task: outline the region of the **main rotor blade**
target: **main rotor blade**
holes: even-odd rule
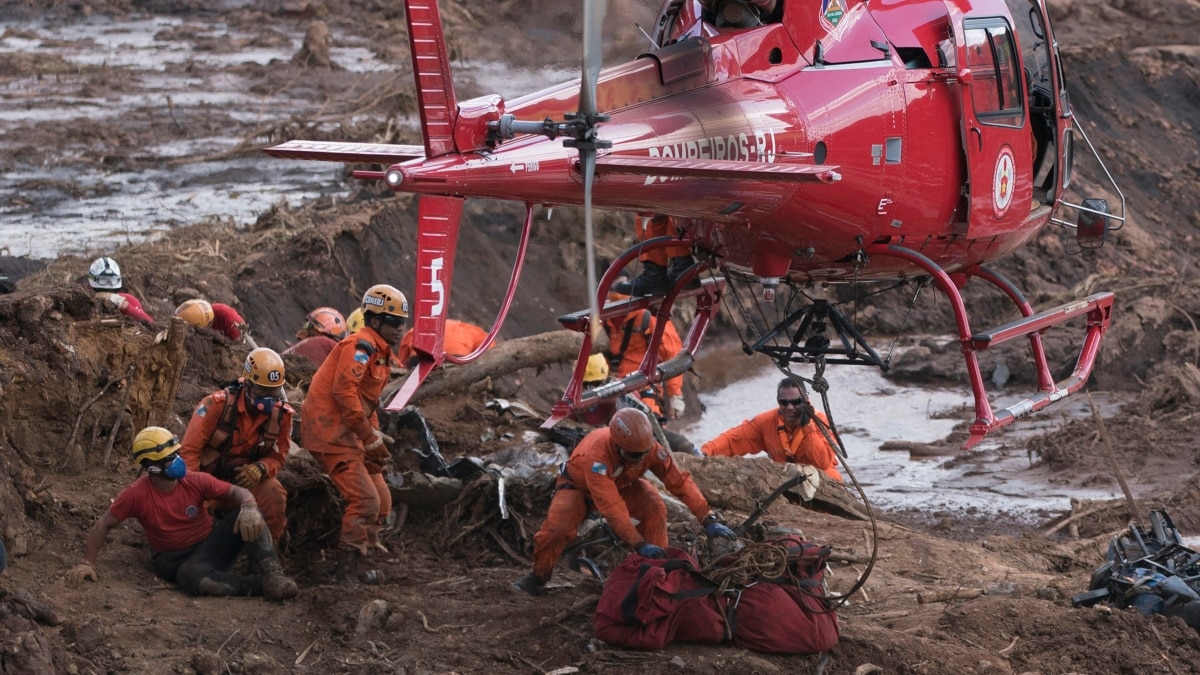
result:
[[[591,115],[597,112],[596,92],[602,57],[602,29],[607,7],[607,0],[585,0],[584,8],[582,74],[578,113],[582,116]]]
[[[595,172],[596,154],[595,149],[580,149],[580,159],[583,176],[585,223],[585,252],[590,308],[589,333],[593,341],[598,335],[600,327],[599,302],[597,295],[597,279],[595,257],[594,234],[592,207],[592,189]]]

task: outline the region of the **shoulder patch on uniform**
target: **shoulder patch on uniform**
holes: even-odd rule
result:
[[[657,452],[657,456],[659,460],[664,462],[668,460],[669,456],[668,451],[664,448],[660,447]]]
[[[208,410],[206,405],[202,403],[196,410],[195,413],[196,416],[202,418],[206,416]]]
[[[356,350],[354,357],[355,361],[361,364],[367,364],[370,359],[370,355],[360,350]]]
[[[592,464],[591,471],[598,474],[603,475],[607,475],[608,470],[605,464],[597,461]]]

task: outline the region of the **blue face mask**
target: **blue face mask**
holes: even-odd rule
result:
[[[254,409],[265,414],[269,414],[277,403],[278,399],[274,397],[260,397],[258,398],[251,399],[250,404]]]
[[[147,472],[151,474],[160,474],[172,480],[178,480],[183,478],[187,472],[186,463],[177,453],[165,467],[152,466],[147,468]]]

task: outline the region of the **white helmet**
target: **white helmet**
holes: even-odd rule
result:
[[[109,257],[101,257],[92,262],[88,272],[88,278],[91,288],[99,290],[119,290],[122,286],[122,279],[120,267],[115,260]]]

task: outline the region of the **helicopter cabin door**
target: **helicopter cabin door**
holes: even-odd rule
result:
[[[947,66],[953,69],[962,100],[962,138],[968,171],[967,193],[969,202],[967,234],[970,238],[984,238],[1010,230],[1029,216],[1032,198],[1033,162],[1032,136],[1026,121],[1026,105],[1021,76],[1022,69],[1016,35],[1011,26],[1004,0],[974,0],[965,14],[961,8],[967,4],[956,0],[946,0],[946,5],[950,13],[953,48],[946,47]]]

